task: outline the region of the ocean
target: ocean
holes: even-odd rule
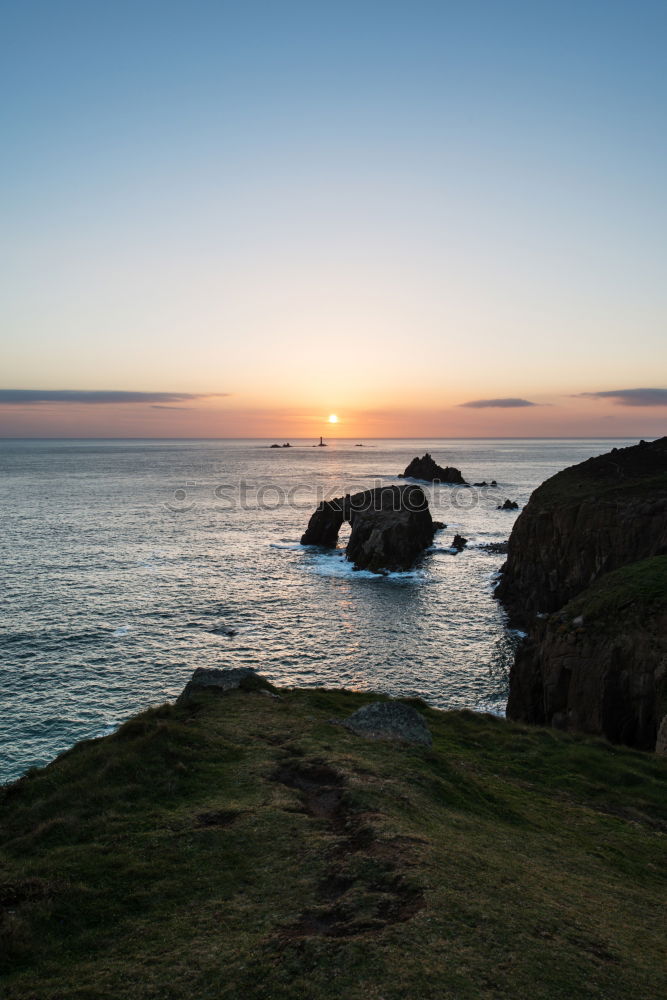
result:
[[[270,440],[7,440],[0,443],[3,590],[0,629],[0,782],[10,781],[31,767],[44,764],[79,740],[109,733],[132,713],[176,697],[196,667],[253,666],[277,685],[349,687],[422,698],[435,707],[504,712],[508,673],[516,639],[491,591],[504,557],[479,547],[508,538],[516,513],[496,509],[508,497],[523,506],[536,486],[558,470],[632,441],[622,440],[400,440],[328,441],[328,448],[313,447],[313,441],[293,441],[291,448],[270,449]],[[469,483],[497,480],[499,489],[425,486],[434,518],[448,523],[418,567],[410,573],[380,576],[354,571],[342,553],[302,547],[298,542],[319,499],[395,482],[411,458],[429,451],[440,464],[457,466]],[[469,538],[469,546],[457,556],[448,550],[455,532]]]

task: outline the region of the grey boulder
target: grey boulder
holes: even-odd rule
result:
[[[393,740],[430,746],[432,745],[432,738],[422,715],[410,706],[398,701],[377,701],[364,706],[340,723],[346,728],[357,735],[369,738]]]
[[[268,683],[261,678],[254,669],[244,667],[227,669],[207,668],[197,668],[177,700],[177,704],[184,704],[191,700],[193,695],[208,689],[218,693],[222,693],[236,689],[255,690],[263,687],[269,688]]]

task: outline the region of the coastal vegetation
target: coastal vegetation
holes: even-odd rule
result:
[[[0,792],[0,947],[3,1000],[104,1000],[108,998],[214,998],[358,1000],[514,998],[663,998],[667,989],[667,945],[664,934],[667,759],[592,739],[467,712],[440,712],[413,700],[432,734],[432,747],[366,739],[335,723],[379,696],[338,690],[279,690],[255,683],[221,694],[212,689],[193,690],[182,704],[157,706],[131,719],[111,736],[78,744],[46,768],[33,771]]]
[[[658,613],[667,607],[667,554],[648,558],[626,565],[599,578],[592,586],[581,593],[566,605],[561,614],[564,619],[574,619],[580,617],[588,624],[615,630],[625,628],[632,617],[637,622],[646,622],[648,616]]]

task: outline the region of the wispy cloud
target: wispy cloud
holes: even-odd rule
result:
[[[24,389],[0,389],[0,404],[18,405],[52,403],[99,404],[144,404],[161,405],[188,402],[211,397],[222,397],[230,395],[229,393],[208,393],[146,392],[111,390],[46,390]]]
[[[151,409],[165,410],[182,412],[187,411],[191,411],[192,408],[186,405],[175,405],[155,404],[151,404]]]
[[[515,408],[530,407],[540,405],[533,402],[520,398],[508,397],[506,398],[483,399],[466,402],[458,405],[462,407],[473,408]]]
[[[639,407],[660,406],[667,406],[667,388],[634,388],[582,393],[576,394],[580,398],[603,399],[608,398],[614,400],[618,405]]]

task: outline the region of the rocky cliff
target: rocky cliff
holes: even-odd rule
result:
[[[655,749],[658,730],[667,712],[667,555],[636,562],[606,575],[555,614],[536,622],[527,641],[519,648],[512,670],[507,715],[514,720],[600,734],[612,741],[647,750]]]
[[[567,469],[549,479],[534,492],[515,524],[509,541],[508,557],[496,595],[503,601],[514,623],[530,628],[538,612],[552,612],[560,608],[603,574],[645,557],[667,553],[667,438],[611,452]]]
[[[536,490],[515,525],[508,544],[508,557],[496,594],[505,604],[513,622],[527,630],[528,636],[518,649],[511,673],[507,715],[513,719],[600,734],[612,740],[648,750],[656,747],[656,735],[666,711],[665,690],[667,650],[667,437],[653,442],[613,451],[558,473]]]

